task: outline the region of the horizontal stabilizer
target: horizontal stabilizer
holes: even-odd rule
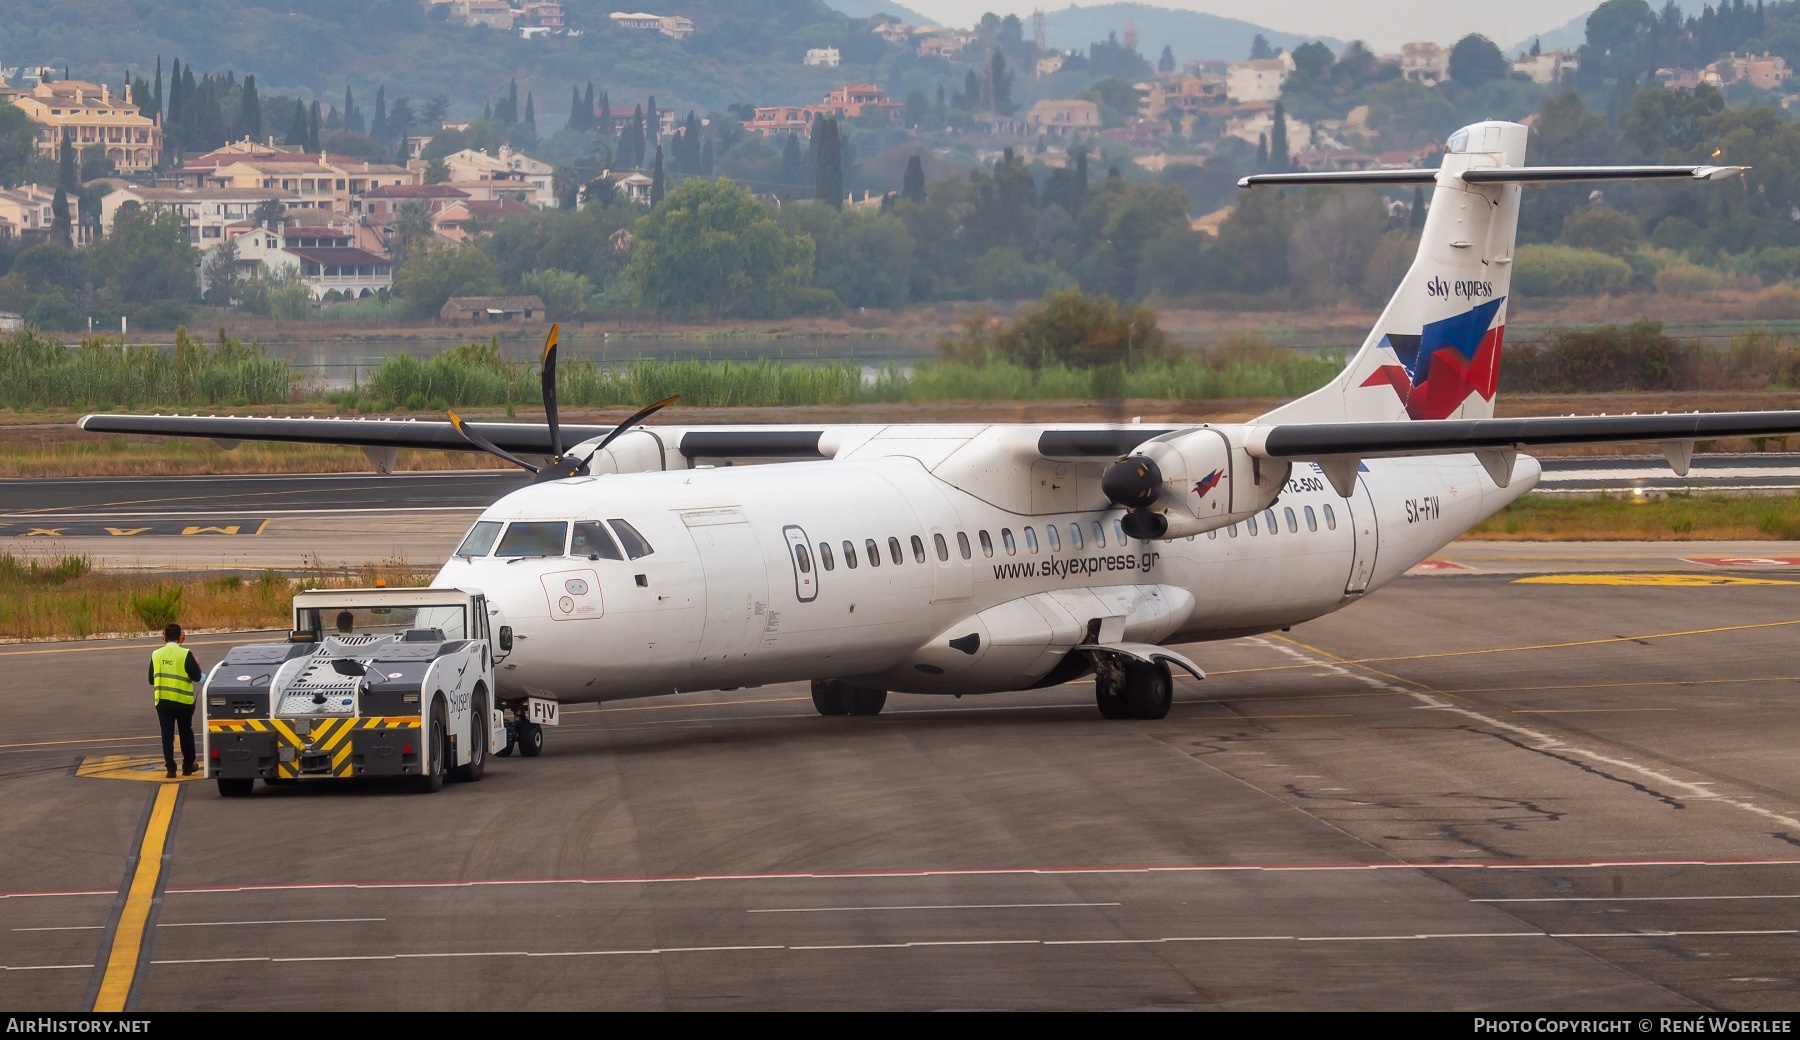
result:
[[[1495,167],[1466,169],[1459,176],[1464,182],[1472,184],[1510,183],[1543,184],[1571,182],[1632,180],[1717,180],[1736,175],[1749,167],[1732,166],[1692,165],[1688,166],[1643,166]],[[1275,173],[1249,175],[1237,181],[1240,188],[1263,186],[1355,184],[1423,185],[1435,183],[1440,171],[1429,169],[1398,169]]]
[[[1251,454],[1280,459],[1363,458],[1455,454],[1497,449],[1516,450],[1578,444],[1678,442],[1733,437],[1755,437],[1800,434],[1800,410],[1777,411],[1453,420],[1292,424],[1265,426],[1251,432]]]

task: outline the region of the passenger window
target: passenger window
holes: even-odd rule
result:
[[[634,560],[650,555],[654,551],[651,546],[635,528],[624,520],[615,518],[609,521],[628,558]]]
[[[1264,517],[1268,531],[1272,535],[1278,534],[1280,529],[1276,515],[1272,507],[1265,511]]]
[[[881,560],[880,548],[874,539],[870,538],[865,540],[865,551],[868,563],[872,567],[876,567],[880,566]]]
[[[959,553],[963,559],[968,560],[972,558],[972,551],[970,542],[966,533],[959,530],[956,534]]]
[[[835,569],[835,559],[829,543],[821,542],[819,545],[819,554],[822,567],[826,571],[830,571]]]
[[[471,529],[453,555],[463,557],[477,557],[486,556],[492,548],[503,526],[500,521],[478,521]]]
[[[993,543],[989,534],[985,529],[978,532],[978,538],[984,557],[992,558],[994,552]]]
[[[1298,527],[1295,511],[1290,507],[1284,507],[1283,511],[1288,532],[1291,533],[1297,533]]]
[[[1328,530],[1336,530],[1337,523],[1332,505],[1328,503],[1322,505],[1323,512]]]
[[[1245,529],[1250,536],[1258,536],[1258,529],[1257,518],[1251,515],[1245,522]]]
[[[1126,535],[1123,530],[1121,520],[1116,517],[1112,523],[1117,542],[1121,546],[1125,546],[1128,540]]]
[[[1061,551],[1061,543],[1059,534],[1056,524],[1046,524],[1045,530],[1048,548],[1052,553]]]
[[[1227,529],[1229,537],[1234,539],[1239,537],[1239,529],[1237,524],[1233,522]]]
[[[1083,538],[1081,528],[1079,522],[1070,522],[1068,526],[1070,538],[1070,545],[1072,550],[1079,551],[1084,548]]]
[[[926,554],[923,542],[919,535],[912,535],[910,539],[914,557],[916,562],[922,564],[926,562]]]
[[[845,540],[842,544],[845,565],[849,569],[855,569],[858,565],[858,558],[856,548],[852,542]]]
[[[800,573],[804,574],[811,573],[812,566],[809,553],[805,544],[797,544],[793,546],[797,567]]]
[[[1002,544],[1008,556],[1016,555],[1017,551],[1017,546],[1013,534],[1009,528],[1003,528],[1001,532]]]
[[[1029,553],[1034,555],[1038,553],[1039,549],[1039,543],[1034,527],[1029,526],[1023,529],[1023,533],[1027,549]]]
[[[904,560],[903,550],[900,541],[895,537],[888,537],[888,544],[890,557],[893,564],[897,565],[901,565]],[[922,546],[919,553],[922,557]]]
[[[1304,507],[1304,514],[1309,532],[1315,532],[1318,530],[1317,517],[1313,508],[1309,505]]]
[[[947,543],[945,539],[941,533],[934,533],[933,538],[937,555],[940,562],[948,562],[949,558],[949,553]]]
[[[621,561],[623,557],[611,534],[607,530],[604,525],[596,521],[575,523],[570,552],[572,556]]]
[[[1098,547],[1105,547],[1107,544],[1103,525],[1100,521],[1096,520],[1092,522],[1092,529],[1094,544]]]
[[[553,522],[514,522],[510,524],[495,553],[499,557],[560,556],[565,555],[569,526],[567,522],[557,521]]]

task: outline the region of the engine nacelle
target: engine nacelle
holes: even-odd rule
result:
[[[1201,427],[1158,436],[1138,446],[1131,455],[1109,466],[1102,479],[1102,489],[1110,501],[1129,510],[1122,523],[1128,536],[1145,540],[1170,539],[1208,532],[1252,517],[1272,504],[1287,481],[1292,464],[1249,455],[1235,430]]]
[[[589,464],[589,473],[594,474],[651,472],[667,470],[667,450],[660,436],[648,428],[638,428],[622,434],[594,455]]]

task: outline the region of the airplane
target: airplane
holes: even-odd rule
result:
[[[1494,408],[1522,186],[1632,179],[1717,180],[1742,172],[1734,166],[1526,167],[1527,127],[1491,120],[1455,132],[1437,169],[1256,174],[1239,182],[1244,189],[1323,184],[1434,185],[1417,257],[1366,339],[1332,383],[1247,423],[1156,426],[1137,424],[837,424],[745,426],[646,426],[659,401],[614,427],[562,427],[555,392],[557,330],[551,329],[542,362],[546,424],[317,418],[86,415],[85,431],[354,445],[389,463],[398,447],[487,451],[536,473],[536,480],[487,507],[432,582],[486,593],[498,632],[514,638],[497,680],[513,737],[542,741],[522,710],[529,697],[568,705],[807,680],[822,715],[878,715],[891,691],[956,697],[1048,687],[1093,674],[1097,708],[1106,719],[1161,719],[1170,711],[1174,669],[1204,679],[1200,664],[1170,647],[1288,628],[1357,603],[1531,489],[1541,474],[1529,448],[1580,443],[1658,443],[1676,472],[1685,473],[1696,439],[1800,433],[1800,411],[1494,419]]]

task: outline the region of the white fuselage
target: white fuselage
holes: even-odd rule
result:
[[[587,556],[453,557],[433,584],[483,590],[515,637],[515,649],[498,670],[502,697],[546,696],[569,704],[814,679],[849,679],[888,690],[958,694],[1028,688],[1045,679],[1076,643],[1122,639],[1142,643],[1193,642],[1276,629],[1330,613],[1391,580],[1535,485],[1539,467],[1522,455],[1507,488],[1499,488],[1472,456],[1369,460],[1354,496],[1342,499],[1310,464],[1296,464],[1276,504],[1250,524],[1186,538],[1147,542],[1119,538],[1117,507],[1029,515],[1004,509],[934,476],[916,458],[898,457],[608,475],[547,482],[512,493],[483,512],[483,521],[628,520],[654,550],[638,559],[591,559]]]

